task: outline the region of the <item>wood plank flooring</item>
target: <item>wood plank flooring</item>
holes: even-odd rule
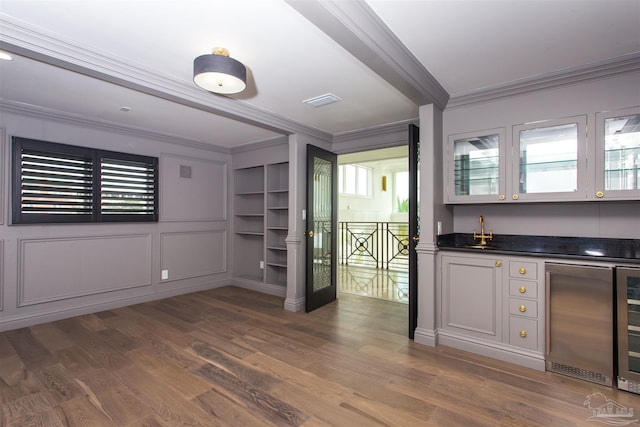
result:
[[[284,312],[282,299],[232,287],[227,287],[98,313],[17,330],[0,333],[0,426],[128,426],[132,427],[203,426],[577,426],[599,424],[586,420],[594,414],[583,404],[589,395],[597,392],[640,413],[640,396],[550,373],[539,372],[444,347],[432,348],[415,344],[405,337],[407,305],[344,294],[338,301],[308,314]]]

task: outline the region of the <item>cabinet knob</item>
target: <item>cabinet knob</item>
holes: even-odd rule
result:
[[[519,311],[523,313],[526,312],[526,306],[524,305],[520,305],[519,307]]]
[[[496,267],[500,267],[502,266],[502,262],[500,261],[496,261],[495,264]]]
[[[600,191],[597,191],[596,193],[596,197],[601,198],[604,196],[604,192]]]
[[[526,338],[527,336],[527,332],[525,330],[521,330],[519,334],[521,336],[519,337]]]
[[[513,200],[517,200],[519,199],[519,195],[517,194],[513,194],[512,197]]]
[[[499,194],[499,200],[505,200],[505,195],[501,194],[500,196]]]
[[[519,270],[519,273],[523,275],[526,274],[526,269],[523,267],[522,266]]]
[[[312,238],[314,236],[314,232],[315,231],[311,230],[309,231],[308,231],[307,235]]]
[[[519,289],[519,292],[523,294],[526,293],[526,288],[525,286],[521,286]]]

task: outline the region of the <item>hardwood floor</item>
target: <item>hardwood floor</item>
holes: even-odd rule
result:
[[[415,344],[405,337],[407,305],[344,294],[338,301],[308,314],[284,312],[282,299],[232,287],[227,287],[93,314],[8,332],[0,333],[0,425],[5,426],[452,426],[575,426],[595,424],[587,421],[593,412],[583,404],[590,394],[599,392],[621,405],[640,411],[640,396],[549,373],[535,371],[447,348],[431,348]]]

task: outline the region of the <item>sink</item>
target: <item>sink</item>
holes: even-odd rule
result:
[[[475,249],[494,249],[492,250],[498,249],[498,247],[490,245],[472,244],[466,244],[458,246],[462,248]]]

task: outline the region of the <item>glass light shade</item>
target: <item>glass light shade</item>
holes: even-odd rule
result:
[[[194,61],[194,81],[196,85],[208,91],[221,94],[231,94],[243,91],[246,87],[246,69],[244,65],[238,61],[227,56],[215,54],[208,54],[197,57]]]

